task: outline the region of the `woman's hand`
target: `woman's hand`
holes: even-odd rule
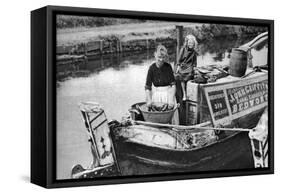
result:
[[[168,110],[172,110],[174,108],[174,104],[168,104]]]
[[[152,94],[151,90],[146,90],[146,103],[147,107],[151,108],[152,106]]]
[[[149,111],[153,110],[152,109],[152,102],[150,101],[146,103],[147,109]]]
[[[146,103],[147,107],[150,108],[152,107],[152,103],[149,99]]]

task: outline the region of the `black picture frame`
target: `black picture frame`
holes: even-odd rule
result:
[[[270,174],[274,173],[274,88],[274,20],[268,20],[224,17],[192,15],[144,12],[117,10],[52,6],[47,6],[31,12],[31,182],[38,185],[48,188],[112,184],[143,182],[160,181],[189,179],[202,178],[223,177],[247,175]],[[269,31],[269,44],[268,48],[269,54],[268,58],[269,70],[269,137],[269,167],[261,169],[237,170],[231,170],[207,172],[185,173],[175,173],[167,175],[125,176],[107,178],[85,179],[56,180],[56,82],[56,69],[55,65],[56,57],[56,14],[67,14],[89,16],[105,16],[116,17],[141,18],[170,21],[178,21],[204,23],[236,24],[243,25],[259,25],[268,27]]]

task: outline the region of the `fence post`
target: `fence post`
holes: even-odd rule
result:
[[[146,40],[146,47],[148,51],[149,49],[149,42],[147,38]]]
[[[119,50],[119,42],[120,41],[116,40],[116,51],[118,54]]]
[[[100,40],[100,53],[103,54],[103,40]]]
[[[120,40],[119,43],[120,48],[119,49],[121,53],[123,51],[122,46],[122,42]]]
[[[114,52],[112,50],[112,42],[110,40],[109,45],[110,49],[110,53]]]
[[[176,62],[178,59],[179,53],[182,45],[183,43],[183,26],[180,26],[176,25],[177,39],[177,45],[176,58]]]

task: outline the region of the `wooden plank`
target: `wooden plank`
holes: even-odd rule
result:
[[[98,41],[90,41],[92,42],[88,42],[86,46],[88,52],[89,51],[98,51],[100,48],[100,42]]]
[[[75,46],[57,46],[56,49],[56,54],[60,55],[63,54],[69,54],[74,47]]]
[[[64,46],[57,46],[56,49],[56,54],[59,55],[69,53],[65,50]]]

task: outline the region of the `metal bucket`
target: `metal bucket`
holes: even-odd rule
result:
[[[173,110],[166,111],[162,112],[150,112],[147,110],[146,103],[138,103],[139,107],[139,109],[141,112],[145,121],[149,122],[160,123],[164,124],[171,123],[174,113],[177,109],[179,106],[179,104],[175,105],[173,109]]]

